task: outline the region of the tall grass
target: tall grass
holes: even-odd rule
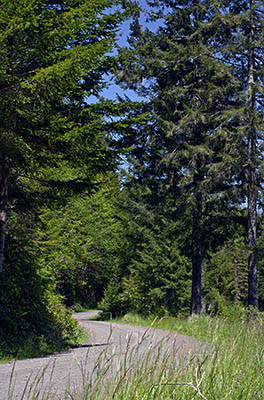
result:
[[[143,351],[140,343],[134,346],[131,352],[129,344],[131,338],[127,337],[127,344],[121,353],[119,348],[108,347],[101,352],[92,372],[88,373],[84,365],[82,370],[83,380],[82,387],[74,392],[62,394],[56,398],[63,400],[104,400],[108,399],[125,400],[189,400],[193,399],[214,400],[264,400],[264,331],[263,322],[260,317],[253,320],[242,319],[238,320],[214,318],[204,316],[194,317],[181,321],[165,317],[161,322],[153,322],[156,326],[173,330],[203,339],[206,344],[204,350],[199,354],[190,352],[186,353],[178,353],[172,343],[164,341],[153,345],[147,336],[141,340],[148,340],[149,347]],[[127,323],[147,324],[151,323],[130,314],[125,317]],[[41,397],[41,400],[53,400],[54,396],[46,393],[45,397]],[[23,397],[27,400],[35,400],[35,397]],[[87,366],[89,362],[89,353],[87,353]],[[11,395],[9,400],[13,400]]]
[[[164,386],[171,391],[169,395],[161,398],[172,399],[190,399],[193,391],[202,399],[241,399],[264,399],[264,327],[263,320],[260,315],[255,320],[246,315],[231,316],[225,319],[216,317],[212,318],[207,315],[195,316],[181,321],[171,318],[164,318],[159,321],[154,321],[154,325],[159,328],[172,330],[204,340],[208,344],[206,353],[202,359],[193,359],[188,365],[183,374],[179,371],[174,371],[174,375],[161,380],[155,384],[163,389],[163,394],[165,393]],[[127,323],[149,324],[150,320],[140,321],[140,316],[128,314],[122,320]]]

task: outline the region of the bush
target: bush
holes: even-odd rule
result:
[[[61,305],[62,297],[56,293],[56,284],[50,270],[44,265],[39,262],[38,248],[32,238],[30,229],[16,217],[15,226],[12,230],[13,234],[8,234],[6,242],[6,254],[3,272],[0,281],[0,353],[15,356],[22,350],[26,348],[30,349],[35,347],[40,349],[40,353],[53,351],[55,349],[62,348],[76,341],[80,333],[76,321],[72,320],[69,312]]]

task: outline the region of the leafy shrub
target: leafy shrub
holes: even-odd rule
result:
[[[7,234],[6,247],[6,254],[3,273],[2,272],[0,283],[0,338],[1,344],[0,353],[16,356],[23,348],[42,348],[42,352],[55,350],[53,348],[63,347],[69,344],[69,342],[75,342],[80,334],[76,321],[72,320],[69,312],[62,305],[62,296],[56,293],[56,284],[51,270],[39,262],[38,252],[38,248],[33,238],[33,233],[29,225],[27,225],[16,215],[13,221],[12,234]]]

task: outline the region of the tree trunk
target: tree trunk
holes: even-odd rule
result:
[[[3,156],[2,165],[2,173],[0,187],[0,274],[2,273],[3,269],[4,254],[5,244],[5,240],[6,220],[6,211],[7,205],[8,187],[7,183],[8,173],[8,158],[7,156]]]
[[[248,182],[248,243],[249,247],[248,266],[248,306],[258,307],[257,277],[257,198],[256,166],[256,155],[257,131],[255,122],[256,108],[255,77],[254,79],[254,59],[255,57],[253,44],[254,42],[254,28],[253,11],[252,11],[251,15],[249,39],[250,48],[248,55],[248,68],[249,72],[248,81],[248,89],[249,123],[248,144],[247,154],[248,158],[247,178]],[[253,9],[253,5],[251,1],[251,11]]]
[[[190,314],[200,314],[202,310],[202,235],[202,209],[203,197],[199,185],[202,179],[201,174],[198,166],[198,170],[194,176],[194,198],[193,215],[192,238],[192,284],[191,307]]]

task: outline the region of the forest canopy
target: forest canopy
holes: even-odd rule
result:
[[[51,1],[35,0],[19,0],[14,4],[8,0],[0,1],[0,119],[0,334],[3,351],[13,351],[32,336],[67,341],[76,327],[70,318],[69,310],[79,304],[101,308],[104,312],[117,315],[132,311],[154,316],[161,315],[184,316],[204,312],[223,314],[233,303],[264,310],[263,248],[263,111],[264,1],[228,2],[222,0],[182,1],[161,0],[147,2],[108,0]],[[112,100],[104,98],[103,91],[112,81],[125,92]],[[130,25],[126,45],[121,46],[118,37],[123,22]],[[139,101],[131,101],[127,94],[132,90]]]

